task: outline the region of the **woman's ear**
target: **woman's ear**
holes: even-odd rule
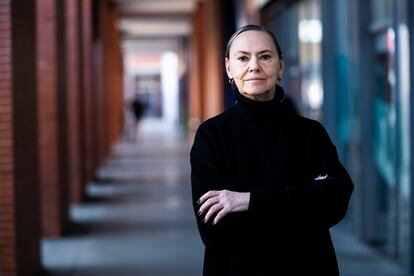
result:
[[[225,67],[227,75],[229,79],[233,79],[233,77],[230,70],[230,63],[228,58],[226,56],[225,61]]]

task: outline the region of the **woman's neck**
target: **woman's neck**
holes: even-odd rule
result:
[[[267,91],[261,94],[257,95],[251,95],[247,93],[243,92],[241,94],[246,97],[252,100],[259,101],[270,101],[274,98],[275,94],[275,88],[272,89]]]

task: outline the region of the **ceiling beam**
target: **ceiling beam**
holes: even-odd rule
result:
[[[127,12],[121,12],[119,13],[119,17],[123,19],[142,19],[154,21],[187,21],[191,20],[192,14],[190,13],[158,13],[153,12],[149,13],[143,12],[131,12],[125,11]]]

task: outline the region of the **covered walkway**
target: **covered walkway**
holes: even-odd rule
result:
[[[203,251],[201,241],[198,236],[191,205],[190,170],[188,159],[189,146],[185,139],[175,132],[166,132],[159,121],[149,120],[143,122],[144,132],[138,138],[138,144],[125,140],[115,146],[110,156],[98,173],[98,179],[87,187],[88,200],[84,203],[72,206],[71,213],[73,223],[71,233],[62,239],[54,239],[44,240],[42,248],[44,266],[49,275],[103,275],[138,275],[142,276],[159,275],[181,276],[188,275],[201,275]]]
[[[408,276],[407,270],[414,272],[414,99],[413,95],[414,75],[414,0],[345,0],[29,0],[0,0],[0,276],[163,275],[202,276],[203,250],[191,204],[189,151],[193,137],[201,123],[234,104],[233,90],[227,79],[223,60],[227,41],[236,29],[247,24],[261,24],[276,33],[284,53],[285,69],[282,86],[302,115],[319,120],[326,128],[337,148],[339,156],[354,182],[355,188],[346,218],[331,231],[342,276]],[[135,126],[138,118],[144,118],[136,137]]]
[[[73,222],[71,233],[61,239],[44,239],[42,247],[42,256],[47,275],[54,276],[118,275],[129,276],[158,276],[162,275],[181,276],[195,276],[202,275],[203,246],[199,237],[191,205],[190,172],[188,154],[190,146],[186,138],[175,132],[167,131],[161,122],[154,120],[147,120],[143,122],[137,144],[125,139],[115,146],[110,156],[98,173],[98,178],[87,187],[88,202],[72,206],[71,217]],[[331,232],[338,255],[341,272],[345,276],[405,276],[410,275],[397,265],[344,233],[339,229],[335,229]]]

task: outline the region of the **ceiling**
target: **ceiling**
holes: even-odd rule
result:
[[[111,0],[118,6],[119,16],[118,26],[123,40],[123,50],[137,52],[141,54],[147,52],[151,54],[160,53],[170,50],[174,50],[177,44],[178,39],[189,35],[191,31],[191,17],[195,7],[197,0]]]

